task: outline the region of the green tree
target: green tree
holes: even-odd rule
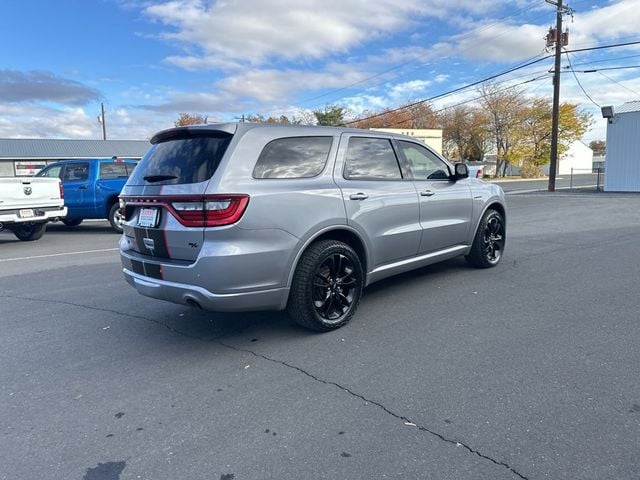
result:
[[[542,166],[550,163],[552,120],[552,105],[547,99],[538,97],[523,107],[521,112],[522,122],[518,135],[519,139],[516,146],[511,152],[513,162],[520,165],[524,176],[540,176]],[[576,104],[565,102],[560,104],[559,113],[558,148],[558,155],[560,156],[565,153],[573,142],[581,138],[587,130],[591,123],[591,115],[580,112]]]
[[[328,105],[322,110],[317,110],[313,111],[314,116],[315,115],[318,125],[331,126],[340,126],[345,124],[345,120],[344,118],[347,112],[345,108],[341,106],[337,105]]]
[[[201,114],[181,113],[178,119],[173,123],[176,127],[192,125],[203,124],[207,122],[207,117]]]

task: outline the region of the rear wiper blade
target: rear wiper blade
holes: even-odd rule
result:
[[[178,178],[177,176],[173,175],[147,175],[149,176],[144,176],[143,179],[148,182],[157,182],[165,180],[170,180]]]

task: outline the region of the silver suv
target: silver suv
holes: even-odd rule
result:
[[[214,311],[287,310],[294,320],[306,327],[325,332],[345,325],[354,314],[365,286],[383,278],[463,254],[473,267],[493,267],[500,261],[505,245],[506,212],[504,194],[500,187],[469,178],[466,164],[452,165],[423,144],[407,136],[356,129],[262,124],[233,123],[184,127],[161,131],[151,139],[152,145],[122,190],[120,204],[125,221],[120,247],[125,280],[142,295]]]

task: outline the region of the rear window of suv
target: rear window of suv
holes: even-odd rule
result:
[[[322,172],[326,164],[333,141],[332,137],[291,137],[277,139],[270,142],[265,146],[258,159],[252,175],[255,179],[299,178],[308,178],[316,176]]]
[[[213,176],[230,142],[232,135],[225,132],[199,132],[180,131],[176,132],[169,132],[166,137],[161,137],[148,151],[133,172],[129,181],[129,185],[160,185],[198,183],[208,180]]]

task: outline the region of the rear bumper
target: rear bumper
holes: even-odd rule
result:
[[[243,292],[230,294],[215,294],[201,287],[151,278],[144,276],[123,268],[123,273],[127,282],[141,294],[153,298],[196,307],[212,311],[226,311],[231,312],[263,310],[281,310],[285,308],[289,292],[289,288],[281,288]]]
[[[0,223],[7,225],[12,224],[36,222],[38,223],[52,221],[58,218],[64,218],[67,214],[67,207],[44,207],[42,208],[32,207],[27,208],[33,211],[34,216],[28,217],[21,217],[19,212],[21,211],[16,209],[8,210],[0,210]]]

